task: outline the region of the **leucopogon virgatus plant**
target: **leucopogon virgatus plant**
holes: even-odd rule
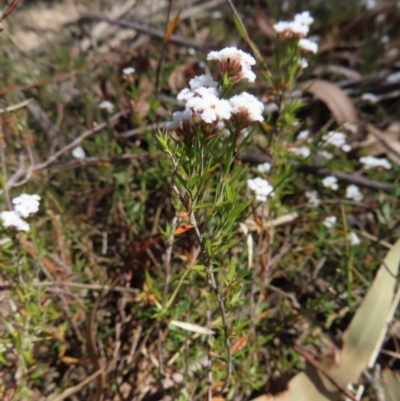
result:
[[[254,130],[264,121],[265,105],[259,98],[247,92],[234,93],[237,84],[243,82],[255,83],[256,75],[251,68],[257,63],[253,56],[234,47],[228,47],[218,51],[209,52],[207,61],[217,62],[220,75],[218,81],[206,73],[189,80],[189,85],[178,94],[177,99],[182,105],[182,109],[173,113],[172,120],[167,124],[165,132],[158,135],[158,146],[168,155],[173,165],[172,186],[176,196],[176,209],[187,216],[200,248],[198,259],[200,264],[194,271],[208,282],[209,317],[214,313],[213,304],[219,311],[221,336],[210,336],[208,340],[209,352],[220,355],[212,364],[209,358],[209,372],[219,375],[218,379],[224,381],[224,388],[228,387],[234,367],[231,339],[238,335],[242,330],[235,326],[235,313],[242,303],[241,292],[242,285],[252,273],[245,269],[237,269],[233,263],[226,269],[221,268],[228,252],[239,241],[236,230],[242,214],[254,201],[254,207],[276,197],[274,188],[265,175],[272,169],[270,164],[259,169],[263,176],[248,179],[247,186],[253,196],[243,197],[246,190],[242,184],[245,167],[236,165],[237,157],[250,141]],[[291,68],[280,75],[291,85],[279,85],[272,79],[268,79],[272,89],[271,98],[284,110],[284,93],[293,86],[295,80],[306,66],[305,54],[315,50],[315,45],[300,42],[307,33],[312,20],[311,15],[302,13],[301,20],[292,25],[277,29],[278,39],[284,41],[285,55],[280,56]],[[166,310],[165,305],[159,305],[158,317],[164,316]],[[272,71],[263,72],[266,77],[272,78]],[[304,28],[300,34],[295,31],[298,25]],[[206,324],[211,329],[211,322],[208,317]],[[294,114],[295,107],[285,112]],[[218,342],[223,337],[223,343]]]

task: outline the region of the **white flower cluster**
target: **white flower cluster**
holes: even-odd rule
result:
[[[360,238],[359,237],[355,232],[352,231],[348,233],[347,238],[351,246],[355,246],[360,244],[361,242]]]
[[[360,164],[361,162],[366,170],[378,167],[382,167],[388,170],[390,170],[392,167],[391,163],[385,158],[378,158],[371,156],[360,157]]]
[[[363,200],[363,196],[358,186],[354,185],[349,185],[346,189],[346,193],[345,197],[348,199],[349,199],[353,200],[357,202],[361,202]]]
[[[40,196],[36,194],[32,195],[22,194],[12,200],[14,211],[4,211],[0,213],[0,219],[5,227],[15,227],[19,231],[29,231],[29,224],[22,218],[26,218],[33,214],[37,213],[39,209],[40,203]]]
[[[330,229],[331,228],[335,225],[337,221],[337,217],[335,216],[329,216],[324,219],[323,224],[324,226]]]
[[[227,75],[231,82],[238,82],[239,80],[246,79],[250,82],[254,82],[256,77],[250,67],[256,63],[256,61],[253,56],[240,50],[235,47],[228,47],[218,51],[212,51],[207,55],[207,60],[216,60],[219,62],[219,66],[222,76]]]
[[[305,11],[300,14],[296,14],[293,21],[281,21],[273,25],[274,28],[277,33],[286,33],[290,32],[303,37],[307,35],[309,31],[309,26],[314,22],[314,18],[310,14],[308,11]]]
[[[256,200],[263,202],[265,202],[269,196],[274,196],[273,188],[269,183],[268,181],[260,177],[257,177],[253,179],[249,179],[247,182],[249,188],[254,192],[256,196]]]
[[[345,152],[349,152],[351,150],[351,146],[350,145],[346,143],[346,134],[339,132],[335,131],[331,131],[327,134],[322,136],[322,141],[323,139],[325,145],[332,145],[338,148],[339,148]]]
[[[274,29],[278,35],[284,38],[299,38],[298,45],[302,51],[316,53],[318,50],[318,45],[315,41],[305,38],[309,32],[310,25],[315,21],[308,11],[305,11],[295,16],[293,21],[281,21],[273,25]],[[306,68],[308,64],[307,60],[301,58],[300,65],[302,68]]]
[[[308,205],[311,207],[318,207],[321,203],[320,199],[319,199],[317,191],[313,190],[311,191],[307,191],[306,190],[305,195],[308,201]]]
[[[338,186],[338,180],[336,177],[332,176],[327,176],[322,180],[322,184],[327,188],[329,188],[336,191],[339,187]]]
[[[193,78],[189,83],[189,88],[185,88],[178,94],[177,99],[185,104],[185,110],[173,113],[173,121],[167,124],[166,129],[183,130],[185,123],[187,129],[190,124],[195,124],[201,122],[220,128],[219,123],[230,120],[234,125],[242,130],[248,126],[252,121],[263,121],[263,115],[264,107],[263,103],[254,96],[246,92],[244,92],[229,99],[221,99],[218,88],[218,83],[209,75],[205,74]],[[251,70],[251,65],[255,64],[255,60],[251,55],[233,47],[229,47],[218,51],[213,51],[208,54],[207,60],[218,60],[221,73],[223,77],[227,76],[230,83],[234,83],[242,79],[246,79],[253,83],[255,79],[255,75]]]
[[[104,100],[98,104],[98,107],[103,110],[105,110],[109,113],[112,113],[114,109],[114,105],[109,101],[108,100]]]
[[[82,160],[86,158],[86,155],[84,149],[80,146],[76,146],[78,147],[73,148],[71,152],[73,157],[77,159],[81,159]]]

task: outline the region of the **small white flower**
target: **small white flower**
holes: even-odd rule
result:
[[[361,100],[362,100],[373,103],[377,103],[379,100],[379,99],[375,94],[371,93],[364,93],[363,95],[362,93]]]
[[[202,86],[193,89],[185,88],[178,94],[177,99],[180,101],[186,102],[194,97],[202,97],[204,93],[208,92],[209,94],[214,96],[218,96],[218,94],[217,90],[213,87],[208,87]]]
[[[228,47],[218,51],[214,51],[210,52],[207,56],[207,60],[215,60],[219,61],[220,70],[222,74],[228,73],[228,77],[232,82],[236,82],[242,79],[246,79],[250,82],[254,82],[256,77],[251,69],[251,65],[255,65],[256,61],[253,56],[234,47]]]
[[[363,200],[363,196],[358,186],[351,184],[353,185],[349,185],[346,189],[346,193],[345,197],[348,199],[351,199],[357,202],[359,202]]]
[[[123,75],[130,76],[128,75],[133,75],[135,72],[136,71],[134,67],[127,67],[122,70]]]
[[[400,71],[393,73],[388,75],[386,78],[386,82],[393,84],[399,83],[400,81]]]
[[[214,81],[213,77],[207,74],[204,74],[197,76],[192,79],[189,81],[189,85],[192,90],[193,91],[201,87],[212,88],[217,88],[218,82]]]
[[[15,211],[2,211],[4,212],[0,212],[0,218],[4,227],[14,227],[19,231],[23,231],[28,232],[29,230],[29,224],[21,218],[19,214]]]
[[[358,125],[350,122],[346,122],[343,127],[347,130],[354,134],[357,134],[358,132]]]
[[[212,123],[218,119],[223,119],[227,120],[230,118],[232,109],[231,105],[229,101],[225,99],[220,99],[208,90],[212,88],[207,88],[201,87],[196,90],[196,94],[200,96],[195,96],[187,100],[186,104],[188,108],[193,109],[196,114],[204,121],[207,123]]]
[[[313,53],[317,53],[318,49],[318,44],[315,42],[305,38],[303,38],[299,40],[298,44],[299,48],[305,51],[311,52]]]
[[[364,169],[369,169],[377,167],[382,167],[388,170],[390,170],[392,167],[391,163],[385,158],[378,158],[371,156],[360,157],[360,163],[364,164]]]
[[[211,51],[207,56],[207,60],[227,61],[229,59],[230,61],[234,60],[245,63],[249,65],[255,65],[256,61],[253,56],[235,47],[227,47],[219,51]]]
[[[321,157],[327,160],[331,160],[333,157],[332,153],[322,150],[323,151],[319,151],[318,154]]]
[[[294,34],[302,37],[307,35],[309,31],[309,26],[301,23],[297,21],[281,21],[273,25],[274,30],[278,33],[285,33]]]
[[[191,121],[192,117],[192,112],[190,109],[186,109],[183,111],[178,111],[174,112],[172,117],[173,121],[167,123],[166,125],[166,129],[172,129],[170,130],[176,129],[181,126],[182,121],[186,120]]]
[[[304,158],[306,158],[310,156],[311,152],[309,148],[304,146],[303,147],[293,148],[289,148],[288,150],[296,155],[301,156]]]
[[[114,109],[114,105],[110,102],[106,100],[105,100],[101,102],[100,102],[98,106],[101,109],[103,109],[110,113],[112,113]]]
[[[223,17],[221,16],[223,16],[221,11],[217,10],[213,11],[211,14],[211,18],[214,19],[219,19]]]
[[[331,144],[337,147],[339,147],[344,146],[342,145],[346,143],[346,135],[341,132],[331,131],[327,134],[322,136],[322,138],[326,143],[327,144]]]
[[[351,246],[355,246],[360,244],[361,242],[360,238],[359,237],[355,232],[352,231],[348,233],[347,238],[350,243]]]
[[[338,186],[338,181],[336,177],[332,176],[327,176],[322,180],[322,184],[327,188],[329,188],[336,191],[339,187]]]
[[[308,201],[308,204],[312,207],[318,207],[321,203],[320,198],[319,200],[317,191],[313,190],[314,191],[307,191],[306,190],[305,195]]]
[[[337,218],[336,216],[329,216],[324,219],[323,224],[324,226],[330,229],[331,228],[336,224]]]
[[[309,11],[305,11],[303,12],[295,15],[294,20],[295,21],[301,24],[309,26],[310,25],[314,22],[314,18],[311,16]]]
[[[191,47],[187,49],[187,53],[192,56],[194,56],[196,53],[196,49],[192,47]]]
[[[27,194],[22,194],[13,199],[12,202],[14,206],[14,211],[18,213],[21,216],[25,218],[32,214],[36,213],[39,209],[40,203],[40,196],[36,194],[31,195]]]
[[[268,173],[271,169],[271,164],[269,162],[265,162],[265,163],[260,164],[257,166],[257,170],[261,173]]]
[[[249,82],[255,82],[256,76],[254,72],[251,69],[250,65],[247,64],[242,62],[241,67],[240,79],[245,79]]]
[[[265,202],[266,201],[268,196],[274,196],[273,189],[273,188],[269,183],[268,181],[260,177],[256,177],[255,179],[249,179],[247,182],[248,186],[256,195],[256,200],[263,202]]]
[[[85,159],[86,155],[85,152],[81,146],[76,146],[78,147],[73,148],[71,152],[73,157],[77,159]]]
[[[309,138],[310,132],[309,130],[305,130],[301,131],[298,135],[296,139],[297,141],[301,141],[305,140]]]
[[[246,113],[249,121],[263,121],[262,113],[264,110],[264,104],[260,101],[254,96],[246,92],[242,92],[241,94],[234,96],[229,100],[232,107],[232,114],[242,113]]]
[[[309,65],[308,61],[306,60],[308,59],[302,58],[299,61],[299,66],[303,69],[307,68]]]

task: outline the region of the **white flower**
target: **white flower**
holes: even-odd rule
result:
[[[86,155],[85,152],[81,146],[76,146],[78,147],[73,148],[71,152],[73,157],[77,159],[85,159]]]
[[[196,90],[196,95],[198,94],[200,96],[195,96],[187,100],[186,105],[189,108],[193,109],[196,114],[204,121],[207,123],[211,123],[219,119],[229,119],[231,115],[232,108],[230,102],[225,99],[220,99],[209,91],[210,88],[201,87]]]
[[[301,23],[297,21],[281,21],[273,25],[274,30],[278,33],[286,33],[293,34],[301,36],[305,36],[308,34],[309,30],[309,26]]]
[[[333,158],[333,155],[329,152],[322,150],[324,151],[320,151],[319,150],[318,155],[321,157],[325,159],[329,160]]]
[[[357,134],[358,132],[358,128],[357,124],[355,124],[350,122],[346,122],[343,127],[347,130],[354,134]]]
[[[311,16],[309,11],[305,11],[303,12],[295,15],[294,20],[295,21],[301,24],[309,26],[310,25],[314,22],[314,18]]]
[[[211,51],[207,56],[207,60],[227,61],[228,59],[231,61],[235,60],[241,63],[243,62],[249,65],[255,65],[256,61],[253,56],[235,47],[227,47],[219,51]]]
[[[198,87],[193,89],[185,88],[178,94],[177,99],[180,101],[186,102],[194,97],[202,97],[201,93],[203,93],[207,92],[211,95],[215,96],[219,96],[217,90],[213,87],[207,87],[203,86],[205,87]],[[196,85],[195,81],[193,84]],[[198,90],[201,89],[201,91]]]
[[[302,141],[308,138],[310,133],[310,131],[308,130],[304,130],[302,131],[298,134],[298,135],[296,139],[298,140],[296,141]]]
[[[382,167],[388,170],[392,168],[392,166],[390,162],[385,158],[378,158],[371,156],[360,157],[360,163],[364,164],[364,169],[369,169],[377,167]]]
[[[255,65],[256,61],[253,56],[234,47],[228,47],[218,51],[211,51],[207,56],[207,60],[215,60],[219,61],[219,65],[222,74],[228,73],[228,77],[232,82],[236,82],[242,79],[246,79],[250,82],[254,82],[256,77],[251,69],[251,65]]]
[[[249,179],[247,182],[248,186],[256,195],[256,200],[263,202],[265,202],[266,201],[268,196],[274,196],[273,189],[273,188],[269,183],[268,181],[260,177],[256,177],[255,179]]]
[[[21,194],[21,195],[13,199],[12,202],[14,206],[14,211],[18,213],[21,216],[25,218],[32,214],[36,213],[39,209],[40,203],[40,196],[36,194],[31,195],[25,194]]]
[[[336,177],[332,176],[326,176],[322,181],[322,183],[324,186],[333,190],[338,190],[338,181]]]
[[[393,84],[399,83],[400,81],[400,71],[393,73],[388,75],[386,78],[386,82]]]
[[[19,214],[15,211],[4,211],[0,213],[0,218],[4,227],[14,227],[19,231],[23,231],[27,232],[29,231],[29,227],[28,223],[21,218]]]
[[[306,60],[308,59],[302,58],[299,61],[299,66],[303,69],[307,68],[309,65],[308,61]]]
[[[379,100],[378,96],[372,93],[364,93],[363,95],[362,93],[361,100],[362,100],[373,103],[377,103]]]
[[[216,10],[211,13],[211,18],[214,19],[218,19],[222,18],[223,14],[220,12],[222,11]]]
[[[260,164],[257,166],[257,170],[261,173],[267,173],[269,172],[271,168],[271,164],[269,162],[265,162],[265,163]]]
[[[201,87],[207,87],[216,88],[218,84],[218,82],[214,81],[213,77],[207,74],[203,74],[198,76],[197,76],[192,79],[189,81],[189,85],[192,90],[192,91]]]
[[[318,49],[318,44],[315,42],[305,38],[303,38],[299,40],[298,45],[302,50],[314,53],[317,53]]]
[[[135,68],[133,67],[127,67],[122,70],[123,75],[129,76],[130,75],[134,74],[135,72]]]
[[[326,217],[323,222],[323,225],[328,228],[331,228],[336,224],[337,218],[336,216],[328,216],[330,217]]]
[[[322,138],[325,142],[325,145],[329,144],[342,149],[343,151],[347,152],[351,150],[351,147],[347,144],[346,143],[346,134],[339,132],[335,131],[331,131],[327,134],[322,136]]]
[[[100,102],[98,106],[101,109],[103,109],[110,113],[112,113],[114,109],[114,105],[110,102],[106,100],[105,100],[101,102]]]
[[[304,158],[306,158],[310,156],[311,152],[309,148],[304,146],[303,147],[293,148],[289,148],[288,150],[296,155],[301,156]]]
[[[348,199],[351,199],[357,202],[359,202],[363,200],[363,196],[358,186],[354,185],[349,185],[346,189],[346,193],[345,197]]]
[[[166,125],[166,129],[176,129],[181,126],[182,121],[186,120],[191,121],[192,117],[192,112],[190,109],[186,109],[183,111],[178,111],[174,112],[172,117],[173,121],[167,123]]]
[[[305,195],[308,200],[308,204],[312,207],[317,207],[319,206],[321,202],[319,198],[318,199],[318,195],[317,191],[313,190],[314,191],[307,191],[306,190]]]
[[[252,70],[251,69],[250,65],[247,64],[242,62],[241,67],[240,79],[247,79],[248,82],[255,82],[256,76]]]
[[[264,110],[264,104],[260,101],[254,96],[246,92],[242,92],[241,94],[234,96],[229,100],[232,107],[232,114],[244,113],[248,115],[247,116],[248,121],[263,121],[262,113]]]
[[[192,47],[191,47],[187,49],[187,53],[192,56],[194,56],[196,53],[196,49]]]
[[[351,231],[351,232],[348,233],[347,238],[350,243],[350,245],[355,246],[360,244],[361,242],[359,237],[356,233]]]

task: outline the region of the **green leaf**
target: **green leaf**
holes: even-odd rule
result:
[[[252,199],[250,199],[236,206],[228,213],[227,220],[234,219],[246,208],[252,203]]]
[[[193,210],[201,209],[210,208],[208,207],[212,207],[215,205],[212,203],[206,203],[204,204],[199,204],[195,206],[193,206]]]
[[[155,136],[158,144],[158,146],[162,152],[167,153],[169,149],[168,146],[168,144],[166,138],[165,139],[160,131],[159,130],[160,134]]]
[[[190,269],[197,271],[204,271],[206,268],[206,266],[202,265],[196,265],[194,266]]]

